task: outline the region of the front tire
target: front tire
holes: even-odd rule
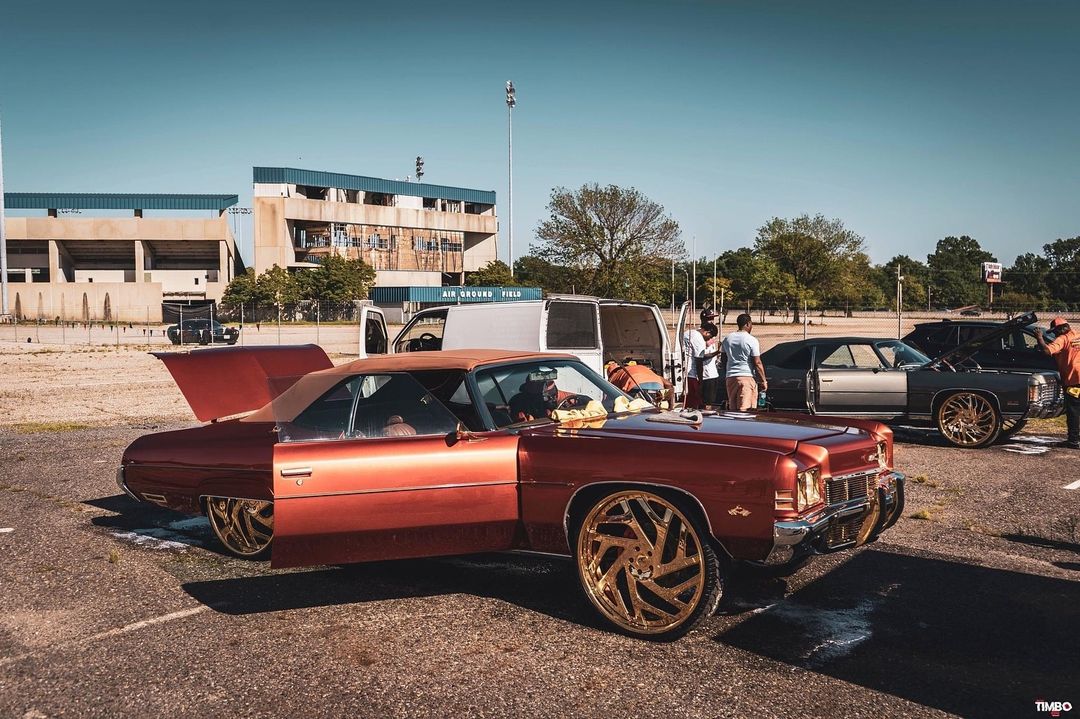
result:
[[[574,545],[578,577],[585,596],[602,617],[618,631],[634,637],[655,641],[668,641],[684,636],[715,610],[722,593],[722,571],[720,561],[697,514],[682,503],[656,493],[635,489],[626,489],[610,493],[597,500],[575,524]]]
[[[208,497],[206,501],[206,512],[212,528],[218,539],[229,553],[241,558],[259,560],[267,558],[270,553],[273,534],[273,503],[268,501],[219,497]]]
[[[936,425],[945,440],[954,446],[968,448],[980,448],[989,445],[999,436],[1002,426],[1000,414],[986,396],[974,392],[960,391],[949,394],[941,401],[935,413]]]

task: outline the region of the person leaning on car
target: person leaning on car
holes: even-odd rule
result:
[[[1065,410],[1067,426],[1067,436],[1066,447],[1080,450],[1080,333],[1073,331],[1065,317],[1056,317],[1050,323],[1050,333],[1055,335],[1055,339],[1047,345],[1041,332],[1036,332],[1036,338],[1042,350],[1056,360],[1062,383],[1065,389]]]
[[[721,347],[726,363],[726,385],[728,400],[728,409],[740,411],[744,411],[755,408],[757,403],[758,384],[755,380],[755,374],[760,381],[760,389],[765,392],[768,386],[763,365],[760,359],[760,346],[758,341],[751,333],[753,323],[749,314],[743,313],[737,317],[738,331],[728,334],[724,339]]]

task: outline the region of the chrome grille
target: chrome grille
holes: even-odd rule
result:
[[[1041,404],[1053,404],[1058,400],[1059,387],[1059,383],[1056,377],[1050,376],[1045,376],[1046,383],[1039,385],[1039,396],[1037,401]]]
[[[855,499],[865,498],[872,492],[876,482],[877,470],[832,478],[826,482],[826,504],[836,504]]]
[[[865,518],[861,515],[860,516],[841,523],[836,524],[828,529],[826,535],[826,544],[830,549],[842,545],[856,541]]]

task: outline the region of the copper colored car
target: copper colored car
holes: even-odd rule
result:
[[[819,420],[796,415],[727,413],[711,416],[665,412],[629,398],[572,356],[481,350],[413,353],[361,360],[335,367],[317,346],[209,349],[161,356],[204,426],[143,436],[126,448],[118,475],[119,486],[134,499],[193,514],[206,514],[223,547],[240,557],[269,558],[272,567],[290,567],[523,549],[573,557],[585,597],[616,630],[647,639],[672,639],[687,632],[714,610],[733,561],[763,564],[780,573],[794,571],[813,555],[848,549],[874,540],[900,516],[904,477],[892,469],[892,432],[875,421]]]

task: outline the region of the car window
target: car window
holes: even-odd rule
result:
[[[615,398],[627,396],[581,363],[573,360],[555,360],[521,363],[477,371],[477,386],[497,427],[511,426],[549,418],[554,409],[582,409],[591,401],[598,401],[608,413],[614,411]]]
[[[971,340],[982,336],[990,332],[993,328],[985,326],[980,326],[962,325],[958,327],[958,343],[962,344]]]
[[[778,364],[778,366],[785,369],[800,370],[808,370],[810,366],[811,356],[811,351],[810,347],[803,347],[790,355]]]
[[[947,344],[949,343],[956,344],[956,327],[949,325],[943,325],[928,330],[925,336],[928,341],[937,344]]]
[[[486,429],[476,409],[469,391],[464,370],[421,370],[409,373],[414,377],[445,406],[471,431],[481,431]]]
[[[830,352],[828,349],[824,349],[826,353],[819,362],[819,367],[824,369],[847,368],[851,368],[855,367],[855,362],[850,349],[847,344],[838,346]],[[825,348],[819,348],[819,356],[822,356],[821,349]]]
[[[458,420],[418,379],[404,372],[372,375],[359,375],[348,378],[327,391],[289,422],[278,422],[280,441],[300,441],[444,435],[455,430]]]
[[[1018,329],[1003,338],[1004,348],[1012,350],[1025,352],[1034,351],[1040,351],[1035,336],[1027,331]]]
[[[882,367],[881,361],[871,345],[867,344],[852,344],[848,346],[853,358],[855,367],[869,369]]]
[[[598,347],[598,333],[597,306],[591,303],[554,301],[549,304],[547,326],[547,349],[589,349]]]
[[[876,343],[876,347],[884,358],[887,366],[892,367],[899,367],[907,365],[923,365],[930,361],[927,356],[903,342],[895,340]]]
[[[395,343],[395,352],[424,351],[434,351],[441,350],[447,313],[446,309],[415,317],[400,335]]]

